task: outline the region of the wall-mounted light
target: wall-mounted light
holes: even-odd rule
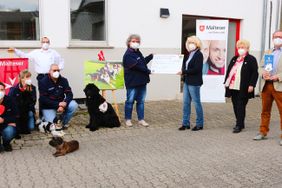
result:
[[[160,17],[163,18],[168,18],[170,16],[169,9],[167,8],[160,8]]]

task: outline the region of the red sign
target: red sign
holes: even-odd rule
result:
[[[199,28],[199,29],[202,33],[205,29],[205,25],[200,25]]]
[[[18,76],[20,72],[21,71],[28,68],[28,58],[0,58],[0,81],[4,83],[6,87],[6,94],[8,93],[10,88],[16,84],[18,83]]]

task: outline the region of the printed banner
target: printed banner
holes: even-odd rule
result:
[[[9,89],[13,86],[18,83],[18,76],[21,70],[28,69],[28,58],[0,58],[0,81],[4,83],[6,87],[6,95],[9,91]]]
[[[122,89],[124,86],[124,71],[121,62],[98,61],[97,61],[88,61],[84,62],[84,84],[86,85],[89,83],[94,83],[99,89],[104,90],[109,90]]]
[[[204,57],[203,66],[203,75],[204,75],[203,79],[204,83],[202,88],[202,92],[207,94],[201,96],[203,102],[225,102],[225,96],[224,98],[225,89],[223,84],[225,76],[227,61],[227,51],[228,29],[228,20],[196,20],[196,33],[197,37],[199,37],[202,42],[202,47],[201,51],[202,51]]]

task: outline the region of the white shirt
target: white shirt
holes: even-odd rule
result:
[[[28,53],[26,53],[20,50],[16,49],[15,50],[15,54],[20,57],[23,58],[29,58],[29,61],[35,64],[35,72],[39,74],[45,74],[49,72],[51,64],[56,64],[58,65],[60,70],[62,70],[64,67],[64,61],[62,57],[54,50],[50,49],[47,50],[39,49],[34,50]]]

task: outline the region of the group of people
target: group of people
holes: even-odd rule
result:
[[[17,56],[29,58],[29,61],[35,64],[35,72],[37,73],[37,77],[39,94],[39,115],[41,120],[51,122],[55,119],[57,113],[63,114],[62,124],[63,128],[67,128],[70,120],[77,109],[78,105],[73,98],[73,94],[67,79],[61,76],[60,72],[64,66],[64,62],[60,55],[56,51],[49,48],[50,42],[49,38],[43,37],[41,41],[42,48],[34,50],[29,53],[25,53],[17,49],[11,48],[8,51],[14,51]],[[27,70],[22,70],[19,74],[19,82],[9,90],[8,95],[5,95],[5,84],[0,81],[0,138],[0,151],[12,151],[12,147],[10,143],[12,139],[16,138],[20,139],[20,134],[29,134],[35,127],[35,105],[37,100],[36,91],[36,87],[32,84],[31,77],[31,73]]]
[[[249,41],[245,40],[240,40],[236,42],[237,51],[236,55],[231,59],[226,71],[224,83],[225,89],[225,97],[231,98],[236,121],[233,129],[233,133],[240,133],[245,127],[246,106],[249,99],[254,98],[254,91],[259,77],[261,79],[259,89],[261,93],[262,105],[262,109],[260,127],[260,132],[252,139],[257,140],[262,140],[266,138],[269,128],[272,104],[274,100],[278,107],[280,115],[280,126],[282,131],[282,36],[282,31],[275,31],[272,36],[273,40],[274,48],[267,51],[265,54],[273,55],[273,67],[271,71],[265,68],[264,57],[258,66],[256,58],[249,53],[250,47]],[[183,113],[182,124],[179,128],[180,131],[190,129],[191,125],[190,119],[191,113],[191,104],[194,103],[196,114],[196,123],[192,130],[193,131],[203,130],[204,126],[204,116],[200,94],[200,89],[203,83],[203,74],[216,75],[224,75],[225,71],[225,41],[205,41],[204,45],[198,37],[194,36],[189,36],[186,41],[186,48],[188,53],[184,55],[182,70],[177,74],[181,75],[183,82]],[[130,35],[126,43],[128,48],[123,57],[123,62],[125,77],[125,83],[127,95],[125,106],[125,125],[132,126],[131,118],[134,101],[136,101],[136,107],[139,124],[145,126],[150,125],[144,119],[144,103],[146,95],[146,86],[150,80],[149,76],[151,72],[147,65],[153,57],[153,53],[146,57],[143,56],[139,49],[140,43],[140,36],[136,35]],[[280,145],[282,145],[282,133],[281,135]]]
[[[265,54],[273,55],[273,67],[271,71],[264,68],[264,57],[259,66],[255,57],[249,54],[250,44],[247,40],[240,40],[236,42],[237,54],[231,59],[227,69],[224,84],[226,89],[225,96],[231,98],[236,121],[234,126],[233,133],[240,133],[245,127],[246,106],[249,99],[254,97],[254,90],[256,86],[258,78],[261,78],[260,85],[260,89],[262,102],[262,108],[260,130],[259,134],[254,137],[254,140],[261,140],[265,139],[269,130],[269,125],[273,100],[277,103],[281,119],[282,117],[282,31],[277,31],[273,33],[273,40],[274,48],[269,50]],[[43,37],[41,40],[42,48],[34,50],[29,53],[25,53],[17,49],[11,48],[8,51],[14,51],[17,56],[29,58],[29,61],[35,65],[39,90],[39,115],[42,120],[52,122],[58,113],[63,113],[63,118],[62,123],[64,128],[68,128],[68,123],[79,106],[73,99],[73,94],[67,79],[60,75],[60,71],[64,68],[64,63],[63,59],[56,51],[49,48],[50,42],[49,38]],[[200,89],[203,83],[203,74],[224,74],[225,70],[225,59],[222,59],[221,54],[225,53],[226,49],[218,47],[217,43],[223,41],[208,41],[209,55],[205,54],[207,50],[205,46],[199,38],[195,36],[189,36],[186,41],[186,48],[188,53],[184,55],[182,70],[177,74],[181,75],[183,82],[183,112],[182,125],[178,128],[181,132],[190,128],[191,104],[194,103],[196,114],[196,121],[192,131],[199,131],[204,129],[204,116],[202,104],[201,105]],[[31,78],[31,73],[27,70],[22,70],[19,75],[19,83],[11,88],[8,95],[5,95],[5,84],[0,81],[0,137],[0,151],[12,151],[11,140],[16,137],[20,139],[20,134],[28,134],[35,128],[35,120],[36,88],[32,83]],[[150,81],[150,76],[151,72],[147,65],[153,58],[153,53],[145,58],[139,49],[141,40],[139,35],[134,34],[129,36],[126,42],[127,48],[123,58],[124,76],[126,91],[126,98],[124,110],[125,118],[125,125],[129,127],[133,126],[132,121],[132,116],[133,106],[136,100],[136,107],[138,124],[146,127],[150,125],[144,120],[144,104],[146,96],[147,85]],[[282,131],[282,118],[279,124]],[[280,145],[282,145],[282,133],[281,138]]]

